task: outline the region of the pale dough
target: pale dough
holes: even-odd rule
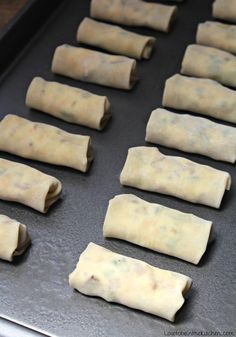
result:
[[[179,273],[174,272],[157,268],[142,261],[121,255],[104,248],[91,242],[82,254],[81,254],[76,268],[69,276],[69,285],[87,296],[99,296],[109,302],[116,302],[132,308],[141,310],[161,317],[174,322],[176,312],[181,308],[184,303],[184,296],[190,289],[192,282],[191,278]]]
[[[57,201],[60,196],[62,187],[60,181],[52,176],[43,173],[29,166],[0,158],[0,199],[10,201],[18,202],[43,213],[47,212],[50,206]]]
[[[230,53],[216,48],[198,45],[191,45],[187,47],[183,60],[181,69],[181,73],[187,75],[199,77],[212,79],[222,83],[228,86],[236,88],[236,57]]]
[[[194,264],[198,264],[206,250],[210,235],[212,226],[212,222],[203,219],[191,214],[180,212],[174,209],[168,208],[158,204],[150,203],[141,199],[134,195],[130,194],[125,194],[116,196],[110,200],[103,227],[103,233],[104,237],[111,237],[125,240],[161,253],[167,254],[185,260]]]
[[[185,114],[176,114],[164,109],[158,108],[152,112],[147,125],[146,132],[146,141],[169,147],[178,149],[182,151],[201,154],[217,160],[220,160],[232,163],[236,162],[236,129],[232,127],[227,126],[213,122],[205,118],[197,117]]]
[[[96,95],[84,90],[59,83],[46,81],[39,77],[35,77],[32,81],[28,89],[26,97],[26,104],[27,106],[44,112],[66,121],[69,122],[82,125],[99,130],[103,129],[111,115],[110,110],[110,104],[107,98],[108,97]]]
[[[91,143],[90,137],[69,133],[50,125],[42,123],[32,122],[16,115],[7,115],[0,123],[0,150],[14,154],[22,157],[36,160],[52,164],[70,167],[86,173],[92,159],[90,141]]]
[[[194,203],[198,203],[217,208],[219,208],[225,191],[230,189],[231,181],[229,173],[215,169],[209,166],[199,164],[182,157],[164,155],[156,147],[133,147],[128,150],[128,155],[124,166],[120,176],[120,184],[135,187],[141,189],[177,197]]]
[[[127,56],[139,59],[143,58],[148,59],[150,56],[156,39],[154,37],[137,34],[123,29],[118,26],[108,24],[104,23],[88,18],[84,18],[78,28],[77,35],[77,42],[83,43],[101,48],[113,53]]]
[[[30,238],[25,225],[4,215],[0,215],[0,258],[11,262],[15,256],[22,255],[27,248],[30,244]]]
[[[200,23],[198,26],[196,38],[197,43],[199,44],[208,46],[213,47],[227,51],[236,54],[236,26],[234,25],[225,24],[218,22],[208,21],[204,23]]]
[[[106,54],[92,50],[66,45],[62,45],[57,47],[53,57],[52,66],[52,72],[73,78],[78,80],[116,88],[129,90],[133,87],[137,80],[137,64],[135,60],[124,56]]]
[[[224,20],[236,23],[236,0],[215,0],[213,4],[213,14],[212,12],[213,17]]]
[[[236,124],[236,92],[233,90],[228,88],[213,80],[188,77],[177,74],[166,80],[162,104],[166,107],[194,112],[231,122]]]
[[[91,2],[90,13],[91,17],[106,21],[132,26],[142,26],[147,27],[165,32],[168,32],[175,17],[177,12],[177,6],[167,6],[165,5],[137,0],[92,0]]]

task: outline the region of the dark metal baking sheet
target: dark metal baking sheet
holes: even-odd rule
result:
[[[0,152],[1,157],[26,163],[58,178],[63,182],[63,198],[45,215],[21,205],[0,201],[0,212],[27,224],[33,243],[31,247],[24,256],[11,263],[0,261],[0,315],[14,321],[50,335],[65,337],[84,336],[147,336],[154,337],[167,335],[174,332],[209,331],[221,332],[226,331],[235,331],[235,215],[235,185],[236,177],[234,165],[214,161],[198,155],[190,155],[166,148],[159,147],[166,154],[179,155],[230,172],[233,179],[232,189],[225,196],[220,210],[193,204],[170,197],[120,186],[119,175],[124,163],[129,147],[146,144],[144,140],[146,123],[152,109],[160,106],[165,79],[178,71],[186,46],[194,41],[197,23],[211,18],[211,0],[187,0],[179,6],[178,18],[170,34],[163,34],[146,29],[136,28],[130,29],[137,32],[153,35],[157,37],[156,49],[150,61],[139,62],[140,83],[130,92],[112,89],[84,83],[53,75],[49,69],[54,50],[59,44],[66,43],[76,44],[75,37],[77,26],[84,16],[89,16],[89,1],[70,0],[66,2],[20,55],[16,64],[2,77],[0,85],[0,113],[1,117],[8,113],[14,113],[32,120],[49,123],[75,133],[91,135],[95,154],[95,160],[87,175],[76,171],[23,159]],[[175,324],[153,316],[115,304],[109,304],[101,299],[87,297],[71,289],[68,284],[68,275],[74,268],[80,254],[91,240],[114,251],[143,260],[155,266],[183,273],[193,278],[193,286],[183,307],[177,315]],[[210,245],[199,266],[194,265],[117,240],[104,240],[102,234],[102,226],[109,199],[120,193],[133,193],[151,202],[155,202],[213,220],[215,231],[215,242]],[[34,76],[38,76],[83,88],[98,94],[107,95],[111,101],[113,118],[104,131],[99,132],[75,125],[71,125],[42,113],[26,109],[24,102],[27,87]]]
[[[47,335],[38,332],[29,328],[27,328],[21,325],[8,320],[0,317],[0,337],[15,337],[13,336],[20,337],[44,337]]]
[[[26,3],[6,25],[0,31],[0,74],[4,71],[9,64],[13,62],[17,54],[21,51],[24,46],[35,34],[39,28],[56,9],[60,4],[64,0],[53,0],[49,2],[44,0],[28,0]]]

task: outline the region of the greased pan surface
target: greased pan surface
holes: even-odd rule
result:
[[[214,161],[202,156],[188,154],[162,147],[159,148],[164,154],[178,155],[227,171],[232,175],[233,182],[231,191],[226,193],[220,210],[192,204],[175,198],[120,186],[119,176],[126,158],[128,147],[145,145],[145,127],[151,112],[155,108],[160,107],[165,80],[180,70],[180,65],[186,46],[194,42],[197,23],[211,18],[211,0],[187,0],[180,4],[177,20],[169,34],[160,33],[143,28],[127,28],[138,33],[156,36],[157,42],[151,60],[138,62],[140,81],[131,92],[107,88],[77,81],[51,74],[50,68],[53,52],[58,45],[65,43],[76,45],[76,33],[77,27],[84,17],[89,15],[89,1],[70,0],[65,2],[23,51],[14,66],[2,78],[0,84],[0,114],[1,118],[8,113],[14,113],[32,120],[51,124],[70,132],[92,136],[95,159],[88,173],[84,174],[74,170],[23,159],[4,153],[0,153],[1,158],[16,160],[30,165],[61,180],[63,185],[62,199],[45,216],[21,205],[0,201],[0,212],[18,220],[27,225],[33,244],[24,256],[12,264],[0,261],[0,316],[30,327],[38,331],[43,331],[48,335],[67,337],[87,336],[91,337],[104,336],[154,337],[167,335],[175,332],[204,331],[235,331],[235,281],[236,197],[235,188],[236,180],[235,165]],[[158,267],[168,269],[188,275],[193,279],[193,286],[183,307],[177,315],[175,325],[162,319],[115,304],[109,304],[101,299],[87,297],[71,289],[68,284],[68,274],[74,270],[80,254],[91,240],[116,252],[140,259]],[[214,221],[215,242],[209,246],[207,252],[198,266],[160,254],[117,240],[104,240],[102,234],[102,227],[109,199],[120,193],[132,193],[150,202],[155,202]],[[34,76],[41,76],[48,80],[54,80],[109,97],[112,105],[112,119],[104,130],[100,132],[76,125],[69,124],[45,114],[28,109],[24,103],[26,91]]]

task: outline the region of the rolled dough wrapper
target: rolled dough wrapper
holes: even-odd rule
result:
[[[80,256],[76,269],[69,275],[69,285],[87,296],[99,296],[109,302],[115,302],[123,305],[159,316],[170,321],[174,321],[176,312],[181,308],[185,301],[183,296],[188,292],[191,286],[192,282],[191,278],[179,273],[174,272],[157,268],[142,261],[121,255],[104,248],[91,242]]]
[[[159,30],[164,32],[168,32],[177,12],[177,6],[169,6],[137,0],[92,0],[91,2],[90,13],[91,17],[103,20],[126,25],[131,26],[141,26],[150,28],[155,30]]]
[[[215,0],[213,4],[213,17],[228,21],[232,22],[236,22],[236,0]]]
[[[199,164],[181,157],[171,156],[167,156],[161,153],[157,148],[151,147],[133,147],[128,150],[128,155],[124,166],[120,176],[120,181],[122,185],[130,186],[149,191],[173,196],[195,203],[207,205],[212,207],[219,208],[225,191],[230,189],[231,179],[229,173],[215,169],[209,166]]]
[[[0,150],[14,154],[22,157],[57,165],[67,166],[81,171],[86,172],[92,159],[89,136],[83,136],[66,132],[53,126],[42,123],[32,122],[15,115],[7,115],[0,123]]]
[[[177,109],[190,111],[234,123],[236,123],[236,93],[235,91],[225,87],[213,80],[196,78],[183,76],[177,74],[167,79],[165,86],[162,104],[166,107]]]
[[[4,200],[17,202],[23,204],[43,213],[47,212],[50,206],[56,202],[60,196],[62,187],[60,181],[54,177],[43,173],[29,166],[0,158],[0,199]]]
[[[40,110],[68,122],[74,123],[86,126],[99,130],[103,129],[111,115],[110,112],[110,104],[107,97],[93,94],[87,91],[59,83],[46,81],[39,77],[35,77],[32,81],[28,89],[26,97],[26,105],[29,107]]]
[[[67,45],[62,45],[57,47],[53,57],[52,68],[52,72],[83,81],[116,88],[129,90],[133,87],[137,80],[137,64],[135,60],[124,56],[115,55],[111,55],[87,49],[74,47]]]
[[[154,37],[146,36],[130,32],[121,28],[117,26],[99,22],[89,18],[84,18],[78,29],[77,34],[77,41],[83,43],[101,48],[113,53],[117,54],[124,55],[138,59],[145,58],[143,59],[148,59],[150,56],[156,39]]]
[[[191,214],[183,213],[173,209],[162,206],[158,204],[150,203],[143,200],[134,195],[128,194],[116,196],[110,200],[103,227],[103,235],[106,237],[112,237],[128,241],[147,248],[185,260],[194,264],[198,264],[206,250],[210,235],[212,226],[212,222],[200,218]]]
[[[231,53],[236,54],[236,27],[235,25],[231,25],[225,24],[218,22],[208,21],[204,23],[200,23],[198,26],[196,39],[198,44],[204,45],[208,46],[213,47],[227,51]]]
[[[207,119],[184,114],[177,114],[160,108],[153,111],[149,119],[146,130],[146,141],[187,152],[201,154],[217,160],[233,163],[236,161],[236,129],[232,127],[227,126],[213,122]]]
[[[195,45],[188,46],[183,59],[181,71],[182,74],[199,77],[212,79],[220,82],[228,86],[236,88],[236,57],[230,53],[214,48],[205,46]]]
[[[25,225],[4,215],[0,215],[0,258],[11,262],[15,256],[22,255],[27,248],[30,244],[30,238]]]

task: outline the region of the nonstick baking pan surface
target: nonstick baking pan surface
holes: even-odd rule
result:
[[[24,159],[1,152],[1,157],[27,164],[60,179],[63,185],[62,199],[54,205],[47,214],[41,214],[20,204],[0,201],[0,212],[18,220],[27,225],[32,239],[32,245],[26,253],[12,263],[0,261],[0,316],[46,334],[64,337],[74,337],[81,336],[98,337],[102,336],[157,337],[178,333],[235,332],[235,265],[236,261],[235,244],[236,235],[235,231],[236,201],[235,186],[236,182],[235,165],[216,161],[200,156],[160,147],[161,152],[172,155],[179,155],[203,164],[227,171],[232,175],[232,189],[225,194],[220,210],[189,203],[179,199],[120,186],[119,176],[125,161],[129,147],[145,145],[145,130],[148,119],[152,110],[161,106],[162,97],[165,80],[180,70],[181,61],[187,44],[194,43],[197,24],[211,18],[211,0],[186,0],[180,4],[177,19],[171,32],[167,34],[141,28],[128,28],[135,32],[152,35],[157,38],[156,47],[151,59],[138,64],[140,80],[133,90],[128,92],[80,82],[52,74],[50,69],[53,53],[57,46],[64,43],[77,45],[75,37],[78,25],[85,16],[89,16],[89,1],[70,0],[63,3],[22,51],[12,66],[2,75],[0,85],[0,118],[10,113],[25,117],[31,120],[51,124],[73,133],[88,135],[92,137],[95,159],[88,173],[84,174],[75,170]],[[158,267],[182,273],[193,278],[193,285],[182,308],[177,314],[175,323],[116,304],[110,304],[101,299],[85,296],[69,287],[68,276],[74,269],[81,253],[91,241],[119,253],[139,259]],[[198,266],[121,241],[103,238],[102,227],[109,199],[120,193],[132,193],[150,202],[154,202],[208,219],[213,221],[215,238]],[[35,76],[79,87],[95,93],[108,96],[112,106],[112,119],[102,132],[67,123],[43,113],[28,109],[24,102],[28,85]]]

